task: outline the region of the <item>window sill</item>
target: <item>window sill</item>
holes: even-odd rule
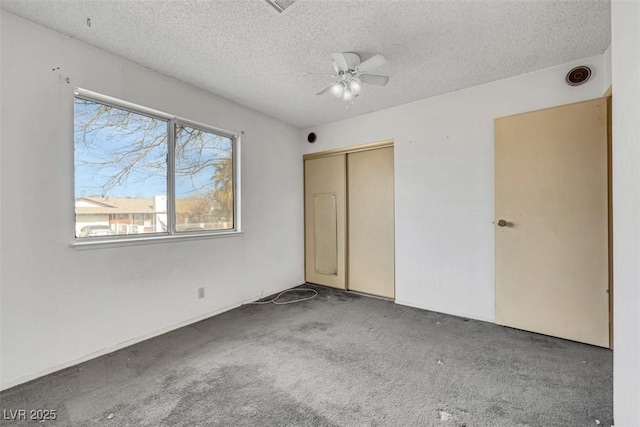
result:
[[[215,238],[238,237],[242,235],[243,231],[230,231],[226,232],[198,233],[191,234],[167,235],[137,237],[109,238],[107,239],[79,239],[68,245],[75,250],[86,250],[130,246],[154,244],[208,239]]]

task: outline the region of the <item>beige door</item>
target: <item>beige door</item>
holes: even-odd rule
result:
[[[305,272],[307,282],[345,289],[346,275],[346,154],[330,156],[305,160]]]
[[[496,272],[496,322],[503,325],[605,347],[609,345],[608,313],[607,132],[607,102],[605,98],[502,118],[495,119],[495,218]]]
[[[348,289],[360,292],[391,298],[395,297],[394,284],[394,196],[393,147],[350,153],[347,158],[348,168],[348,269]]]

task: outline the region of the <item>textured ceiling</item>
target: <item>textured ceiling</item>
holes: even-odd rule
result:
[[[488,1],[350,0],[301,0],[281,14],[277,14],[262,0],[194,0],[150,1],[68,0],[64,1],[2,0],[2,9],[96,46],[142,65],[253,109],[302,129],[555,65],[604,52],[610,43],[610,1]],[[343,103],[329,94],[315,96],[317,91],[331,81],[329,76],[304,76],[304,72],[333,72],[330,52],[356,51],[365,58],[381,52],[389,62],[373,72],[388,75],[392,78],[386,87],[367,86],[348,110]]]

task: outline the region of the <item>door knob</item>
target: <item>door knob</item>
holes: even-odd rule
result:
[[[500,219],[497,223],[497,225],[501,227],[505,227],[508,224],[506,220],[502,219]]]

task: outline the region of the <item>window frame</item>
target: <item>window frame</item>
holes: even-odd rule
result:
[[[241,136],[243,131],[236,133],[181,117],[84,89],[75,87],[73,101],[80,99],[105,105],[166,122],[167,128],[167,187],[166,191],[167,199],[167,231],[156,233],[103,236],[99,237],[75,237],[70,246],[76,249],[84,249],[102,247],[110,247],[152,243],[156,243],[217,237],[227,237],[242,234],[241,223],[241,167],[240,163],[241,149]],[[219,230],[187,231],[176,232],[176,223],[175,158],[176,126],[178,124],[231,139],[232,143],[233,214],[233,228]],[[75,150],[74,148],[73,166],[73,186],[74,190],[73,219],[73,230],[76,226],[75,199]],[[73,116],[75,129],[75,109]],[[75,148],[75,131],[74,133],[74,146]]]

